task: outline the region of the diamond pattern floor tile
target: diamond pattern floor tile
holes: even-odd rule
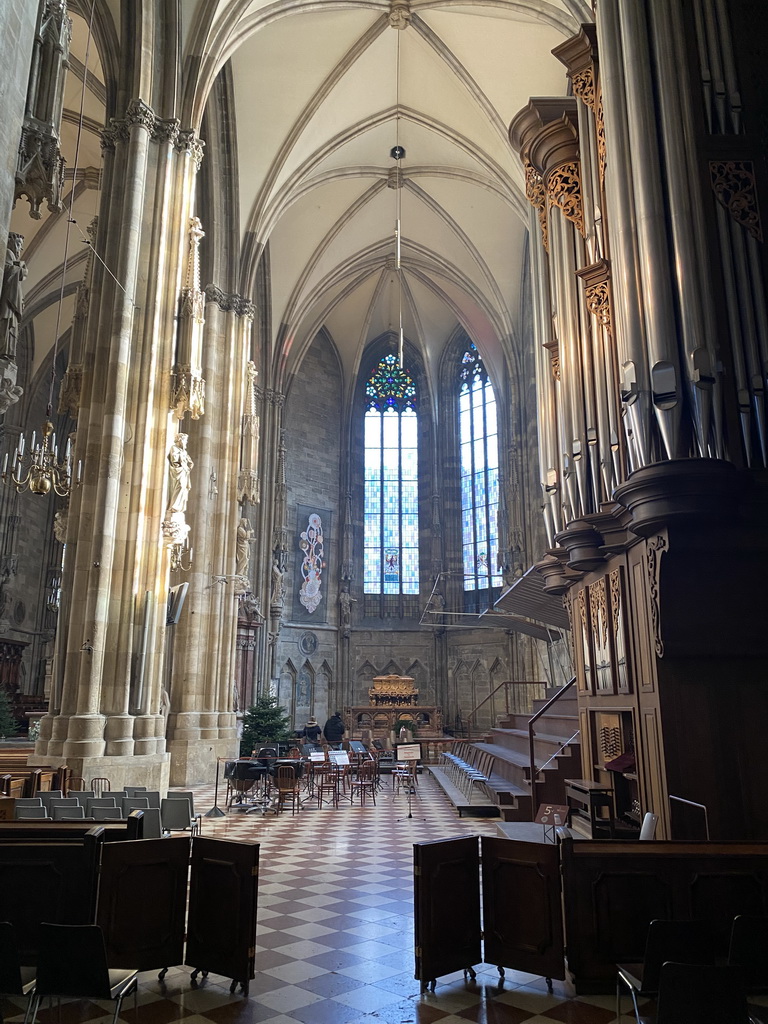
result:
[[[509,970],[501,988],[496,970],[477,965],[477,980],[466,984],[462,973],[438,980],[435,993],[420,994],[413,972],[412,873],[414,842],[473,835],[496,835],[495,820],[459,817],[429,777],[422,777],[409,819],[405,793],[394,797],[387,781],[374,804],[317,808],[311,801],[299,814],[263,815],[233,811],[220,818],[203,818],[203,833],[209,837],[260,842],[259,912],[256,945],[256,972],[247,997],[229,992],[229,980],[213,975],[192,984],[188,968],[172,968],[161,984],[155,971],[141,975],[138,1018],[129,999],[120,1018],[126,1024],[345,1024],[606,1024],[613,1016],[605,999],[574,998],[566,985],[558,984],[554,994],[548,993],[541,978]],[[90,1002],[62,1003],[61,1024],[101,1024],[110,1020],[108,1005]],[[23,1001],[2,999],[3,1020],[20,1024],[26,1007]],[[195,807],[204,813],[214,802],[213,786],[195,789]],[[41,1012],[40,1024],[58,1024],[56,1009]],[[224,793],[219,789],[219,807],[224,807]]]

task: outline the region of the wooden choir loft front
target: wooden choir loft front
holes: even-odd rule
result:
[[[768,207],[768,93],[765,64],[753,41],[768,36],[768,9],[749,0],[645,0],[367,0],[234,4],[225,0],[25,0],[1,6],[0,223],[8,238],[0,299],[0,681],[17,716],[42,716],[30,764],[162,789],[212,781],[218,759],[236,755],[245,714],[261,697],[276,697],[292,733],[342,710],[351,738],[387,741],[403,719],[431,750],[460,741],[487,770],[503,816],[531,820],[540,802],[566,803],[567,789],[610,801],[615,833],[634,837],[645,812],[658,815],[657,838],[768,839],[768,779],[759,762],[768,723],[767,532],[768,269],[762,220]],[[535,721],[531,756],[527,722],[575,676],[575,684]]]

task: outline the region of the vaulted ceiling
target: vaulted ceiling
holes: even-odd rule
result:
[[[337,347],[348,385],[368,342],[397,329],[401,312],[406,339],[421,349],[428,371],[434,373],[443,347],[460,326],[471,334],[490,366],[501,372],[504,345],[521,341],[521,293],[529,216],[521,164],[507,140],[508,123],[532,95],[563,95],[568,87],[563,66],[550,51],[592,17],[584,0],[412,0],[408,28],[391,28],[389,0],[182,0],[182,44],[198,69],[193,102],[200,110],[216,73],[230,60],[235,112],[242,287],[253,288],[257,263],[268,248],[273,364],[293,373],[315,332],[323,326]],[[35,327],[37,365],[54,335],[55,265],[61,261],[66,217],[30,221],[21,201],[12,226],[27,236],[28,297],[49,307]],[[99,167],[97,128],[106,113],[96,51],[90,54],[79,168]],[[81,96],[77,67],[85,61],[85,22],[75,17],[73,69],[65,103],[64,151],[72,168]],[[98,190],[84,177],[69,257],[82,255],[84,227],[98,206]],[[395,264],[398,198],[400,210],[402,271]],[[402,145],[400,190],[391,149]],[[64,310],[60,331],[70,325],[72,309]],[[35,233],[47,231],[45,247],[35,240]]]

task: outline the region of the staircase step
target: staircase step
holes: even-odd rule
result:
[[[501,748],[522,753],[529,757],[529,736],[527,730],[517,729],[493,729],[489,739],[481,742],[488,742]],[[578,737],[572,739],[572,733],[566,736],[541,732],[534,736],[534,749],[536,756],[545,761],[561,748],[578,743]]]

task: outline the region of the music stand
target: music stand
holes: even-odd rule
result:
[[[412,798],[415,793],[415,784],[417,765],[421,757],[421,744],[417,743],[398,744],[396,747],[396,762],[406,762],[409,766],[409,771],[411,775],[407,788],[408,810],[407,818],[412,820]],[[401,818],[397,821],[405,820]]]
[[[220,809],[217,804],[220,763],[217,757],[216,768],[214,803],[213,807],[203,815],[207,818],[215,818],[225,816],[225,812]]]

